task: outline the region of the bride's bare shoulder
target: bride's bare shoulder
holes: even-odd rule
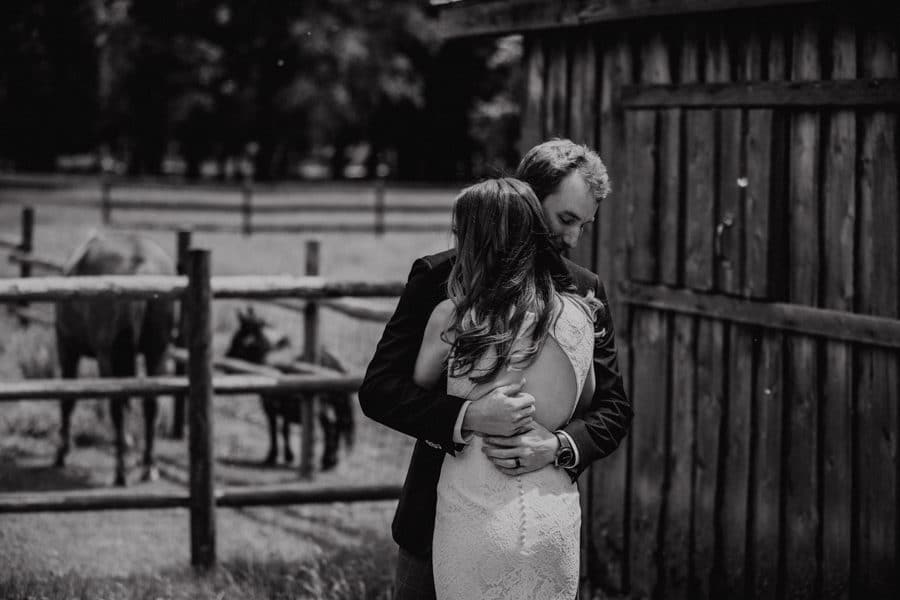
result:
[[[447,324],[453,316],[455,312],[455,305],[451,299],[445,299],[437,304],[433,310],[430,317],[430,321],[434,321],[438,324]]]
[[[433,309],[426,326],[426,330],[425,335],[427,339],[430,336],[440,338],[444,337],[443,334],[450,324],[455,313],[455,305],[449,298],[438,303]]]

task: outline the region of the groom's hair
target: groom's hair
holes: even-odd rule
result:
[[[564,178],[574,171],[580,172],[597,202],[607,197],[611,190],[610,180],[606,167],[596,152],[584,145],[577,144],[568,139],[560,139],[556,138],[537,145],[530,149],[519,163],[515,177],[529,184],[542,203],[548,195],[554,192]]]

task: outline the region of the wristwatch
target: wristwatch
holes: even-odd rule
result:
[[[557,430],[554,434],[559,442],[559,448],[554,459],[554,467],[559,468],[570,468],[575,466],[575,462],[576,456],[567,436],[563,435]]]

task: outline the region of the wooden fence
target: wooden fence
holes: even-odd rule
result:
[[[113,296],[117,298],[170,298],[182,300],[186,324],[187,376],[82,379],[73,381],[39,380],[0,384],[0,401],[53,399],[116,394],[185,394],[189,396],[188,409],[190,483],[188,492],[156,493],[118,491],[80,492],[0,495],[0,513],[188,507],[190,515],[192,565],[204,568],[214,565],[216,557],[215,507],[226,506],[397,499],[400,486],[351,486],[312,490],[293,485],[278,485],[259,488],[214,490],[213,423],[211,406],[213,395],[302,391],[355,390],[362,379],[359,373],[342,374],[318,367],[316,373],[295,375],[255,374],[213,376],[211,313],[212,298],[244,298],[267,299],[287,296],[311,301],[343,297],[397,296],[404,284],[326,280],[318,276],[284,277],[245,276],[211,277],[208,250],[189,250],[185,264],[186,276],[128,276],[13,278],[0,281],[0,302],[55,301]],[[313,319],[315,302],[308,302],[305,311]],[[314,404],[315,396],[305,406]]]
[[[448,222],[434,223],[388,223],[385,216],[389,213],[441,214],[449,216],[450,206],[409,203],[386,203],[386,182],[381,178],[377,179],[374,186],[374,199],[372,203],[339,203],[311,202],[287,204],[283,203],[262,203],[254,200],[253,189],[249,183],[242,184],[240,202],[221,202],[190,200],[166,201],[146,199],[118,200],[113,198],[111,180],[105,176],[102,181],[100,206],[103,223],[147,230],[160,229],[169,230],[181,227],[158,222],[144,221],[113,222],[113,211],[181,213],[185,212],[239,214],[241,219],[240,224],[208,223],[197,223],[190,226],[193,231],[218,232],[240,232],[247,236],[256,233],[360,232],[373,232],[380,235],[386,232],[449,232]],[[286,216],[312,213],[337,214],[364,214],[368,212],[372,214],[372,223],[260,223],[254,222],[254,215],[277,215]]]
[[[350,302],[344,298],[322,298],[303,300],[275,298],[263,298],[262,302],[304,315],[304,337],[303,360],[279,367],[296,373],[314,373],[322,369],[315,363],[317,359],[319,332],[319,306],[359,320],[383,323],[390,318],[393,310]],[[0,239],[0,248],[10,249],[9,261],[19,264],[21,278],[32,276],[32,266],[54,274],[62,274],[64,265],[61,261],[35,255],[33,245],[34,223],[34,211],[32,207],[23,207],[21,214],[21,240]],[[309,478],[313,472],[312,456],[313,430],[312,406],[304,405],[302,409],[302,442],[300,456],[300,474],[302,478]],[[172,356],[175,361],[176,375],[184,375],[187,362],[187,354],[182,347],[186,338],[186,310],[179,312],[180,320]],[[215,359],[214,366],[232,373],[273,375],[273,369],[231,359]],[[51,327],[55,324],[52,319],[27,307],[27,301],[8,305],[24,326],[30,323]],[[176,263],[178,274],[185,275],[192,235],[190,231],[181,230],[176,233]],[[184,435],[186,406],[184,394],[177,391],[173,393],[174,401],[172,437],[182,439]],[[319,275],[320,247],[318,240],[306,240],[305,275]]]

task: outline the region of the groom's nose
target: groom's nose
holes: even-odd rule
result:
[[[567,230],[561,237],[561,241],[563,246],[569,249],[574,249],[577,245],[580,236],[581,230],[579,229],[575,229],[573,230]]]

